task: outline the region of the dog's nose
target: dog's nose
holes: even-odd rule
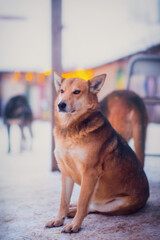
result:
[[[66,103],[64,102],[60,102],[58,105],[59,111],[65,111],[66,105]]]

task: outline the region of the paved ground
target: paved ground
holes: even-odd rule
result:
[[[91,214],[87,216],[82,225],[81,231],[77,234],[64,234],[60,233],[61,228],[44,229],[46,222],[56,215],[58,210],[61,186],[60,179],[60,172],[50,172],[51,160],[51,152],[50,154],[51,145],[50,141],[51,137],[51,130],[49,122],[43,123],[36,121],[33,126],[34,134],[33,148],[32,151],[26,151],[20,154],[19,151],[19,130],[15,127],[12,131],[12,154],[7,154],[7,137],[6,130],[0,121],[0,240],[33,240],[37,239],[44,240],[82,239],[124,240],[160,240],[160,158],[146,158],[145,168],[150,184],[150,198],[145,208],[135,214],[127,216],[110,217],[98,214]],[[152,125],[149,126],[147,146],[148,151],[160,152],[160,144],[159,140],[160,132],[160,125]],[[76,186],[72,200],[74,203],[78,197],[79,187]],[[65,223],[70,221],[68,218]]]

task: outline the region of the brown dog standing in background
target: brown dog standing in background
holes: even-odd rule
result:
[[[74,232],[78,232],[85,217],[90,212],[97,212],[111,215],[130,214],[140,209],[145,205],[149,195],[149,188],[147,179],[142,167],[135,154],[124,139],[114,130],[109,122],[102,114],[98,103],[97,94],[103,85],[106,77],[105,73],[88,81],[82,79],[76,78],[65,79],[55,74],[55,85],[58,95],[55,105],[56,126],[54,130],[55,142],[55,154],[62,177],[62,187],[60,208],[57,217],[47,223],[45,227],[57,227],[63,225],[64,221],[67,216],[74,216],[73,220],[68,225],[64,226],[62,231],[67,233]],[[74,183],[75,182],[81,186],[80,194],[77,207],[71,208],[69,206]]]
[[[129,141],[132,137],[134,141],[134,144],[135,152],[143,167],[144,165],[145,144],[146,138],[146,133],[148,121],[147,111],[143,101],[137,94],[131,91],[127,90],[117,90],[111,93],[100,102],[100,106],[102,111],[109,121],[114,129],[127,141]]]

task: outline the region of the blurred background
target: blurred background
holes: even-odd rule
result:
[[[127,78],[128,63],[131,57],[140,53],[147,54],[160,55],[160,0],[122,0],[118,1],[114,0],[83,0],[79,1],[69,0],[49,1],[51,0],[0,0],[0,30],[1,34],[0,41],[0,115],[1,117],[4,106],[9,98],[17,94],[25,94],[32,108],[35,119],[49,120],[51,117],[51,68],[67,77],[75,75],[83,78],[88,79],[98,74],[106,72],[108,76],[105,87],[100,94],[100,99],[113,90],[126,88],[128,79]],[[160,85],[158,80],[157,92],[160,91]],[[138,90],[143,95],[143,88]]]

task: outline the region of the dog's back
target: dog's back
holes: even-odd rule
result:
[[[27,126],[29,129],[32,138],[31,122],[32,124],[33,116],[32,111],[25,96],[21,95],[18,95],[11,98],[10,98],[5,107],[4,112],[4,122],[7,126],[8,132],[8,152],[10,152],[10,126],[13,124],[17,124],[20,126],[21,132],[22,140],[25,140],[24,132],[23,131],[23,127]]]
[[[128,141],[132,138],[133,138],[134,142],[135,152],[143,167],[144,163],[144,154],[145,148],[146,132],[148,120],[147,113],[145,106],[142,99],[135,93],[131,91],[127,90],[116,90],[111,93],[101,101],[100,106],[103,113],[108,119],[115,130],[120,134]]]

